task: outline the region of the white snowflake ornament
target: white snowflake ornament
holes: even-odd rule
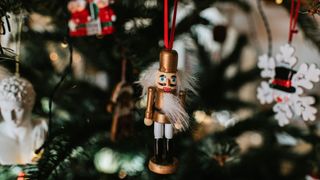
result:
[[[266,55],[263,55],[259,57],[258,66],[259,68],[264,69],[261,72],[261,76],[265,78],[270,78],[274,77],[275,73],[275,61],[273,57],[269,57],[265,54]]]
[[[284,44],[286,45],[280,47],[280,53],[276,55],[276,60],[279,65],[287,67],[287,68],[291,68],[297,63],[297,59],[294,55],[295,50],[291,45],[287,44]]]
[[[272,109],[275,113],[275,118],[281,127],[289,123],[292,118],[299,115],[303,120],[308,121],[308,120],[312,121],[316,119],[315,115],[317,111],[313,106],[315,102],[314,98],[310,96],[303,96],[303,90],[313,88],[313,84],[320,81],[320,69],[314,64],[309,65],[305,63],[301,64],[297,71],[293,69],[297,62],[297,58],[294,56],[295,50],[290,44],[286,44],[280,48],[280,53],[275,56],[275,58],[264,55],[260,56],[258,60],[258,67],[262,69],[261,76],[265,78],[270,78],[269,81],[263,81],[257,89],[257,97],[262,104],[269,104],[273,102],[277,102]]]

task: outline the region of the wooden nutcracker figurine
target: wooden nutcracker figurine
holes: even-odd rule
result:
[[[111,97],[111,102],[108,104],[107,109],[108,112],[113,114],[111,129],[111,141],[115,142],[117,140],[126,138],[132,135],[133,129],[133,117],[134,101],[133,97],[134,91],[131,85],[122,81],[116,85]]]
[[[178,161],[173,155],[173,141],[174,129],[179,131],[187,128],[189,124],[188,123],[189,117],[184,108],[186,95],[185,90],[190,89],[192,90],[194,79],[189,77],[186,73],[177,70],[178,56],[177,52],[174,50],[168,50],[166,49],[161,51],[160,56],[160,66],[158,70],[155,65],[151,66],[142,76],[139,81],[144,89],[144,93],[147,93],[147,104],[144,121],[146,125],[150,126],[154,121],[154,155],[149,162],[149,169],[154,172],[160,174],[171,174],[175,172],[177,167]]]

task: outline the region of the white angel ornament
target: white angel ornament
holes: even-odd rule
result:
[[[34,162],[35,156],[34,151],[43,144],[48,130],[47,122],[43,119],[32,119],[32,111],[35,100],[35,93],[32,84],[25,79],[15,76],[13,76],[0,81],[0,111],[3,120],[0,123],[0,164],[25,164]]]
[[[257,90],[257,96],[261,104],[272,103],[274,100],[276,103],[273,108],[275,113],[275,118],[281,126],[287,125],[294,116],[299,116],[306,121],[310,120],[311,121],[315,120],[316,108],[312,106],[315,102],[315,99],[310,96],[303,96],[303,89],[312,89],[314,83],[319,81],[320,69],[314,64],[309,65],[305,63],[301,64],[297,72],[293,69],[297,62],[297,59],[294,55],[295,50],[290,44],[286,44],[280,48],[280,52],[275,58],[264,55],[260,56],[258,62],[258,67],[262,69],[261,76],[265,78],[270,78],[269,82],[263,81],[261,83]]]

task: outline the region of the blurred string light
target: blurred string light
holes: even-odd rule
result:
[[[96,154],[94,158],[94,163],[97,170],[101,172],[109,174],[113,174],[118,172],[118,178],[123,179],[127,176],[133,176],[143,171],[144,169],[145,156],[142,154],[138,154],[130,155],[122,153],[117,152],[109,148],[103,148],[97,153]]]
[[[25,173],[23,172],[19,172],[18,175],[17,180],[25,180]]]
[[[232,114],[228,111],[224,110],[225,111],[221,111],[213,113],[212,114],[211,116],[215,117],[215,118],[219,123],[221,125],[226,128],[234,126],[239,120],[236,116]]]
[[[67,48],[68,46],[67,42],[63,41],[65,42],[63,42],[59,45],[63,48]]]
[[[49,55],[50,60],[54,62],[58,60],[59,58],[58,54],[55,52],[51,52]]]
[[[210,117],[212,116],[207,115],[204,111],[200,111],[199,109],[199,111],[195,111],[193,114],[195,119],[197,123],[203,123],[208,124],[212,122],[214,120]]]
[[[118,174],[118,177],[121,179],[123,179],[127,177],[127,173],[123,170],[120,170]]]
[[[211,134],[214,132],[223,130],[221,126],[218,125],[220,124],[215,123],[211,116],[207,114],[206,113],[206,112],[198,110],[193,113],[193,117],[194,117],[197,123],[197,126],[192,135],[193,135],[194,140],[200,140],[205,137],[209,134]]]
[[[299,138],[296,138],[285,132],[280,132],[282,133],[276,133],[276,137],[277,141],[280,145],[285,146],[291,147],[291,151],[294,153],[302,155],[310,153],[313,149],[313,145]]]
[[[57,72],[63,72],[68,65],[69,63],[68,59],[69,55],[67,49],[65,49],[69,46],[67,42],[68,41],[63,40],[63,41],[59,43],[53,42],[48,42],[46,46],[49,53],[49,58],[54,68]],[[80,52],[75,49],[73,51],[73,62],[72,67],[74,75],[78,78],[83,76],[84,66],[84,60]]]
[[[239,145],[241,153],[245,153],[252,148],[258,148],[262,146],[264,142],[264,139],[261,133],[256,131],[247,131],[243,133],[238,137],[237,136],[236,141]]]
[[[298,141],[297,139],[285,132],[281,132],[283,133],[276,133],[276,138],[279,144],[282,145],[289,146],[293,146],[297,145]]]
[[[148,9],[154,8],[158,6],[157,0],[147,0],[144,2],[144,6]]]
[[[235,115],[228,111],[224,110],[222,111],[213,112],[209,115],[207,115],[206,112],[202,111],[195,111],[194,113],[194,117],[197,123],[201,123],[208,124],[217,123],[225,128],[231,127],[235,125],[239,120]]]
[[[109,148],[103,148],[95,155],[94,159],[94,163],[97,170],[101,172],[109,174],[113,174],[117,172],[120,167],[119,158],[119,154],[111,149]]]
[[[282,4],[283,2],[283,0],[263,0],[266,2],[274,3],[278,5]]]
[[[143,171],[144,169],[145,156],[142,154],[136,154],[132,156],[123,154],[122,156],[124,156],[121,165],[121,169],[125,172],[130,176],[136,175],[139,172]]]
[[[44,96],[41,100],[41,102],[42,110],[46,113],[50,112],[49,111],[49,104],[48,106],[49,102],[49,98],[45,97]],[[54,105],[53,103],[53,107],[54,109]]]
[[[124,28],[127,33],[134,32],[138,29],[146,28],[152,24],[152,19],[150,18],[135,18],[133,19],[128,21],[124,24]]]
[[[291,161],[287,160],[282,160],[280,163],[280,173],[284,176],[288,176],[292,174],[295,168],[295,164]]]
[[[56,62],[56,61],[60,60],[60,58],[58,54],[56,53],[58,52],[50,52],[49,57],[52,62]],[[78,62],[82,60],[82,59],[81,55],[79,53],[75,52],[73,54],[73,61],[74,59],[75,63],[80,63]]]

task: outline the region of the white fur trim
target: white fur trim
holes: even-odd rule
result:
[[[163,100],[163,105],[162,109],[166,116],[167,116],[171,123],[175,128],[180,127],[182,128],[178,130],[184,130],[188,128],[189,126],[189,116],[182,105],[178,97],[170,93],[164,93]]]
[[[154,86],[157,84],[155,83],[157,76],[156,78],[156,74],[158,70],[159,63],[157,62],[151,65],[140,75],[140,79],[136,82],[138,83],[142,86],[143,90],[141,97],[142,95],[142,97],[146,95],[148,87]]]
[[[177,88],[178,92],[182,90],[184,91],[189,90],[195,94],[197,94],[196,90],[195,89],[196,83],[197,85],[197,80],[195,76],[193,76],[189,73],[185,71],[178,71],[177,74]]]

